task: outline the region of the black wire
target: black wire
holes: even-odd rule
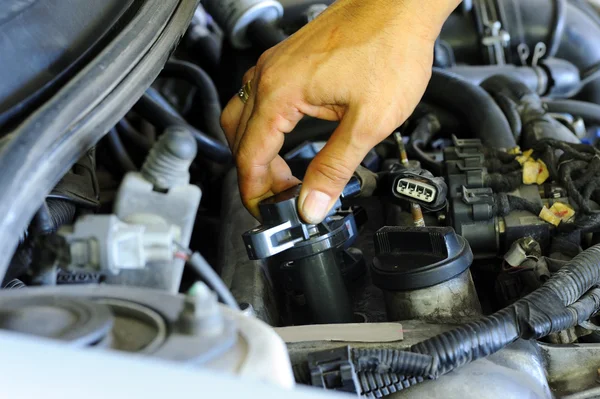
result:
[[[118,122],[117,127],[118,132],[125,138],[126,138],[134,144],[139,148],[147,152],[152,148],[152,144],[149,139],[136,130],[126,118],[124,118]]]
[[[232,162],[232,154],[228,147],[190,125],[178,114],[170,107],[165,105],[166,100],[155,91],[148,90],[142,97],[134,107],[138,114],[146,119],[154,125],[163,130],[171,126],[182,125],[186,127],[194,136],[198,144],[198,153],[204,156],[208,159],[223,164],[228,164]]]
[[[119,165],[124,173],[131,172],[139,170],[138,169],[125,148],[120,138],[117,130],[114,128],[107,134],[107,141],[112,153]]]
[[[222,110],[218,91],[213,81],[207,73],[198,66],[192,63],[178,60],[170,60],[161,73],[161,77],[183,79],[195,86],[198,91],[196,96],[198,99],[198,111],[202,113],[206,130],[208,134],[217,139],[223,144],[227,144],[227,140],[220,124],[220,118]]]

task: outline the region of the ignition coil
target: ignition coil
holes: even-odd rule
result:
[[[291,282],[294,290],[302,293],[315,323],[347,323],[353,321],[353,313],[348,294],[341,273],[340,251],[352,243],[358,231],[353,213],[337,210],[340,206],[339,202],[323,223],[316,225],[307,224],[302,221],[297,211],[297,202],[301,186],[297,186],[263,201],[258,206],[263,221],[263,225],[247,232],[242,236],[250,259],[270,259],[270,263],[275,269],[272,273],[286,276],[285,281]]]

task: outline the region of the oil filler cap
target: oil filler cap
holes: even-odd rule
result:
[[[372,268],[372,278],[375,285],[383,290],[396,291],[409,291],[434,286],[451,279],[469,268],[473,260],[473,254],[467,241],[456,233],[452,227],[384,227],[375,234],[375,246],[376,256],[373,261]]]

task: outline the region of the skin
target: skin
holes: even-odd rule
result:
[[[242,84],[252,80],[252,93],[246,105],[235,96],[224,110],[221,121],[237,164],[240,190],[244,206],[259,219],[257,204],[262,200],[300,183],[293,175],[285,162],[278,154],[284,143],[284,136],[292,131],[298,122],[306,115],[326,120],[339,121],[339,125],[325,146],[310,164],[304,180],[298,204],[302,218],[309,223],[321,222],[368,151],[387,137],[410,116],[423,95],[431,75],[434,43],[445,20],[461,0],[338,0],[317,18],[286,40],[263,54],[255,67],[246,72]]]

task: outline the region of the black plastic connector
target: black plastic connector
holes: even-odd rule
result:
[[[308,355],[308,365],[310,373],[311,383],[314,386],[323,388],[327,390],[333,390],[358,394],[361,392],[359,380],[352,360],[350,346],[313,353]]]
[[[440,177],[434,177],[429,171],[422,169],[404,169],[391,171],[391,193],[393,198],[413,202],[430,211],[436,211],[441,209],[446,205],[447,195],[447,185],[444,179]]]

